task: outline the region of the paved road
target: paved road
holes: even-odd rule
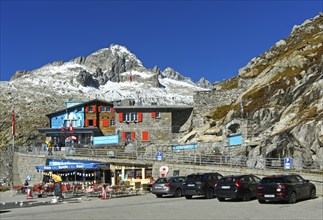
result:
[[[157,198],[152,194],[149,193],[144,195],[104,200],[97,198],[66,199],[63,203],[55,204],[48,204],[51,198],[37,199],[28,201],[29,203],[34,201],[35,205],[23,208],[1,209],[0,220],[15,219],[88,219],[149,219],[319,219],[323,219],[323,196],[312,200],[305,200],[292,205],[281,203],[260,204],[255,200],[247,202],[230,201],[220,202],[216,199],[209,200],[201,198],[193,198],[191,201],[184,198],[177,198],[169,197]],[[1,196],[1,203],[6,200],[5,196]],[[12,202],[15,198],[11,198]],[[27,202],[23,203],[27,206]]]

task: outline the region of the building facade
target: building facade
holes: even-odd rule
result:
[[[120,137],[121,144],[135,143],[135,145],[144,147],[150,144],[163,144],[168,143],[173,140],[179,132],[181,127],[186,123],[192,113],[193,107],[189,106],[153,106],[114,106],[116,113],[116,126],[117,132]]]
[[[51,141],[53,145],[62,147],[71,145],[78,146],[91,145],[94,137],[97,136],[102,136],[115,134],[115,111],[112,103],[95,99],[90,101],[70,101],[66,103],[66,108],[46,115],[49,119],[50,124],[50,128],[41,128],[37,130],[40,132],[46,134],[47,141]]]

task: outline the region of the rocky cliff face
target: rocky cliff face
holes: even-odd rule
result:
[[[305,21],[302,25],[294,27],[289,37],[278,42],[270,49],[263,54],[253,59],[244,67],[239,70],[238,76],[220,83],[215,84],[213,92],[198,92],[194,98],[196,112],[191,125],[191,132],[182,137],[181,141],[185,143],[190,142],[218,142],[222,146],[227,144],[228,124],[237,118],[249,125],[249,136],[243,137],[246,150],[241,153],[246,154],[250,159],[269,157],[273,158],[290,156],[296,158],[301,158],[309,161],[313,160],[318,161],[323,167],[323,32],[323,16],[320,15],[312,19]],[[216,133],[210,132],[218,129]]]

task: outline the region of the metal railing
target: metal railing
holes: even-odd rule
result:
[[[183,164],[200,165],[198,166],[212,165],[232,167],[243,167],[257,169],[271,169],[284,170],[284,158],[266,158],[259,156],[256,158],[250,158],[243,156],[220,155],[208,154],[202,154],[197,152],[175,151],[170,152],[168,151],[162,152],[162,157],[157,158],[157,151],[133,151],[127,152],[123,149],[99,148],[69,148],[53,149],[53,155],[48,155],[47,151],[38,147],[29,148],[27,147],[18,147],[14,149],[17,152],[33,155],[45,155],[52,158],[73,157],[87,157],[91,159],[105,159],[109,158],[114,159],[149,161],[158,161],[170,163]],[[323,160],[305,160],[298,158],[292,158],[290,170],[303,171],[323,172]]]

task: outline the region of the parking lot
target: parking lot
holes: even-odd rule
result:
[[[67,199],[62,203],[52,204],[48,204],[51,198],[37,199],[23,202],[35,202],[35,205],[23,208],[1,209],[0,220],[11,219],[323,219],[323,197],[319,197],[313,200],[308,200],[300,201],[295,204],[287,204],[274,202],[260,205],[256,199],[248,202],[230,201],[220,202],[216,199],[207,199],[196,197],[188,201],[183,197],[179,198],[169,197],[157,198],[151,192],[143,195],[103,200],[99,198],[88,198],[84,197],[72,199]],[[7,199],[1,196],[1,204]],[[10,198],[12,202],[15,199]]]

